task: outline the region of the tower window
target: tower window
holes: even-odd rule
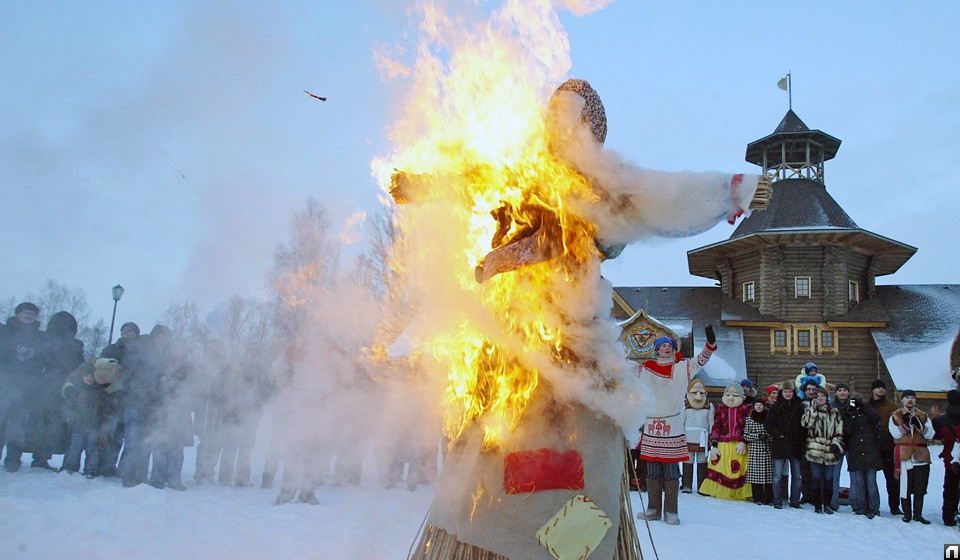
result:
[[[848,301],[856,303],[860,301],[859,283],[855,281],[849,281],[848,286]]]
[[[810,297],[811,293],[810,287],[811,283],[810,277],[795,277],[795,297],[799,298],[802,297]]]
[[[755,301],[755,283],[751,281],[743,283],[743,302],[750,302]]]

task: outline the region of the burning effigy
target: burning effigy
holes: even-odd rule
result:
[[[714,173],[668,173],[639,168],[603,146],[608,123],[600,96],[586,81],[565,78],[570,66],[566,39],[552,1],[507,1],[491,18],[471,27],[433,7],[425,9],[416,64],[408,72],[414,86],[405,113],[392,133],[393,151],[373,166],[394,207],[398,237],[389,263],[415,302],[414,317],[402,335],[415,356],[417,369],[444,395],[436,407],[448,445],[433,504],[414,550],[414,558],[638,558],[640,553],[630,510],[626,439],[636,439],[652,402],[610,316],[613,288],[599,275],[602,259],[615,257],[624,245],[652,236],[690,236],[764,205],[770,189],[755,176]]]

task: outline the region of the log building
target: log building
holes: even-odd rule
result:
[[[760,392],[766,384],[795,378],[805,363],[815,362],[830,384],[846,380],[854,390],[868,395],[873,379],[885,380],[890,398],[893,390],[913,389],[932,405],[956,384],[951,374],[960,366],[960,285],[877,285],[876,278],[895,273],[918,249],[859,227],[829,194],[824,181],[824,163],[835,157],[842,141],[818,130],[810,130],[791,108],[773,133],[747,145],[746,160],[761,167],[774,183],[771,206],[744,219],[727,240],[687,251],[690,274],[718,281],[718,287],[618,287],[614,289],[614,313],[626,334],[651,317],[664,324],[691,324],[689,332],[701,338],[704,324],[713,323],[718,333],[719,351],[703,373],[709,385],[721,391],[732,368],[735,379],[750,378]]]

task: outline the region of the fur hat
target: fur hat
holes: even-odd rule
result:
[[[876,379],[872,382],[871,386],[871,390],[878,388],[882,388],[886,389],[887,387],[884,381],[880,379]]]
[[[905,398],[906,397],[911,396],[915,398],[917,396],[915,391],[910,389],[908,389],[901,392],[901,399]]]
[[[18,314],[22,311],[31,311],[36,314],[39,314],[40,311],[38,306],[31,302],[22,302],[16,306],[14,315]]]
[[[804,369],[804,373],[809,374],[811,373],[811,371],[815,370],[819,371],[818,367],[815,363],[811,362],[809,362],[805,364]]]
[[[788,390],[795,391],[795,388],[793,383],[789,381],[783,381],[779,386],[780,391]]]
[[[97,383],[103,385],[108,385],[114,382],[120,374],[121,366],[117,360],[110,358],[98,358],[94,365],[94,378]]]

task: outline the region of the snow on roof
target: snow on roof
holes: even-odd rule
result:
[[[952,340],[937,345],[912,352],[899,354],[884,360],[899,390],[910,389],[924,391],[945,391],[955,388],[956,384],[950,376],[949,365],[950,354],[953,344]]]
[[[872,331],[872,335],[887,368],[898,389],[911,389],[925,391],[944,391],[956,387],[950,375],[951,352],[960,331],[960,285],[902,285],[898,286],[877,286],[877,293],[890,318],[887,328]]]

